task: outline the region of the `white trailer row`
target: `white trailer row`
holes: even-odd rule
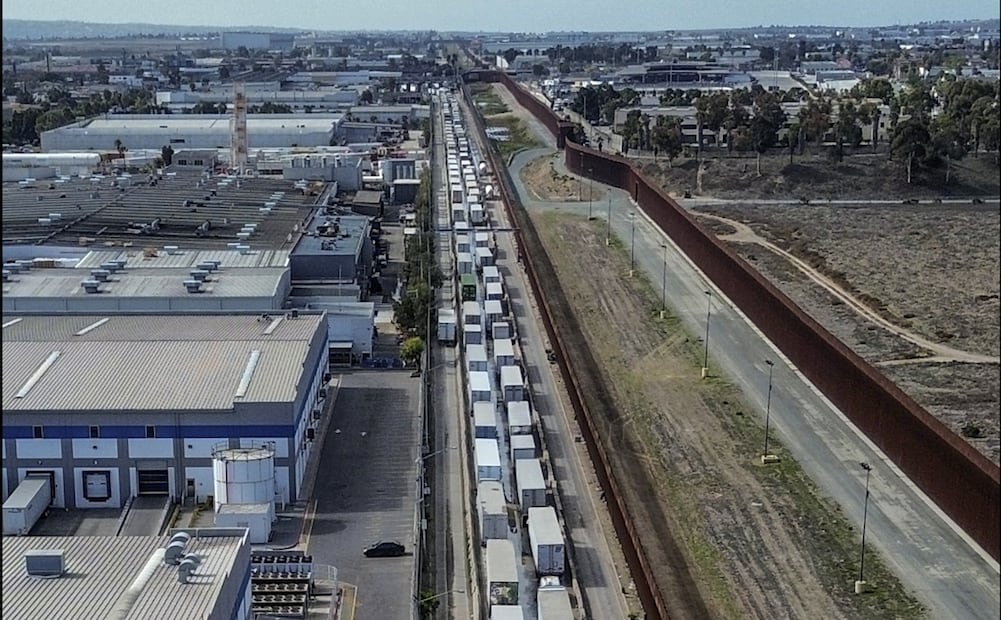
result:
[[[484,200],[494,198],[495,186],[488,181],[489,167],[479,158],[464,129],[455,96],[447,93],[441,100],[444,112],[449,205],[445,212],[450,220],[439,224],[450,238],[438,247],[449,248],[453,263],[447,266],[454,279],[453,290],[461,290],[458,280],[465,274],[479,274],[476,301],[464,301],[456,309],[453,293],[451,307],[439,309],[439,341],[448,344],[459,344],[463,362],[461,367],[466,380],[466,396],[472,420],[472,439],[476,469],[476,506],[483,556],[487,604],[491,620],[512,620],[527,617],[519,586],[520,558],[511,537],[514,509],[528,516],[528,537],[539,583],[536,602],[538,620],[569,620],[574,617],[569,593],[560,580],[565,571],[565,546],[556,510],[550,505],[549,488],[534,425],[534,417],[503,278],[497,265],[497,246]],[[504,491],[504,466],[500,448],[506,438],[506,461],[512,464],[516,505],[510,507]]]

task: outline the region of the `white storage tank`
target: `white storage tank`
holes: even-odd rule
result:
[[[483,439],[477,438],[475,441],[475,455],[477,478],[478,483],[486,480],[499,481],[501,478],[501,464],[498,443],[496,439]]]
[[[476,439],[496,439],[498,435],[496,411],[493,402],[480,401],[473,403],[474,434]]]
[[[529,401],[515,401],[507,403],[507,412],[509,432],[511,436],[531,433],[532,429],[532,417]]]
[[[256,446],[245,448],[221,447],[213,450],[214,500],[216,511],[222,504],[257,504],[266,503],[273,504],[275,500],[275,477],[274,450],[267,446]]]

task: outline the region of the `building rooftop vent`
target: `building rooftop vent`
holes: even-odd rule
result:
[[[186,280],[183,282],[186,289],[188,293],[199,293],[203,292],[201,285],[202,283],[198,280],[193,279],[191,280]]]
[[[28,550],[24,555],[27,574],[34,577],[42,577],[46,578],[59,577],[65,573],[65,551],[58,549],[50,550]]]
[[[93,279],[101,282],[105,282],[109,281],[112,272],[106,269],[95,269],[90,272]]]
[[[164,553],[164,564],[175,565],[180,563],[182,555],[187,544],[191,540],[191,535],[185,532],[179,532],[170,537]]]
[[[190,271],[191,278],[200,282],[204,282],[208,277],[210,271],[198,268]]]
[[[216,260],[208,260],[197,263],[197,267],[199,269],[211,273],[215,271],[219,268],[220,262]]]
[[[96,293],[100,293],[100,282],[97,280],[85,280],[81,282],[81,286],[84,288],[85,292],[89,294]]]

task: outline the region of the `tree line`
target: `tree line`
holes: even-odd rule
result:
[[[897,91],[887,79],[865,79],[849,92],[839,96],[801,94],[806,98],[795,117],[789,118],[781,103],[798,99],[787,92],[770,92],[756,84],[751,88],[703,93],[699,91],[667,91],[660,102],[678,106],[693,106],[696,125],[695,156],[701,160],[703,148],[712,143],[719,149],[725,144],[729,154],[735,151],[756,152],[760,175],[760,155],[774,148],[787,148],[791,164],[796,153],[802,155],[807,148],[828,153],[836,162],[863,145],[863,127],[871,127],[871,148],[877,150],[881,121],[889,122],[889,154],[905,166],[909,183],[912,179],[914,167],[944,167],[948,184],[952,163],[972,153],[975,158],[984,150],[996,154],[1001,140],[999,118],[999,84],[952,78],[932,84],[912,80]],[[660,115],[655,119],[641,108],[631,109],[618,131],[623,139],[623,155],[636,148],[666,157],[668,165],[686,149],[680,116]],[[639,106],[640,95],[629,87],[619,91],[606,84],[580,89],[570,107],[591,123],[612,124],[618,109]]]

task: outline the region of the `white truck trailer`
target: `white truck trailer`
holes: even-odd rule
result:
[[[529,507],[528,512],[528,530],[531,549],[531,553],[535,561],[537,574],[541,576],[548,575],[562,575],[565,570],[565,545],[562,531],[555,510],[551,505],[543,507]]]
[[[47,509],[52,500],[51,480],[46,476],[29,476],[23,479],[3,504],[3,536],[13,535],[22,536],[27,535]]]

